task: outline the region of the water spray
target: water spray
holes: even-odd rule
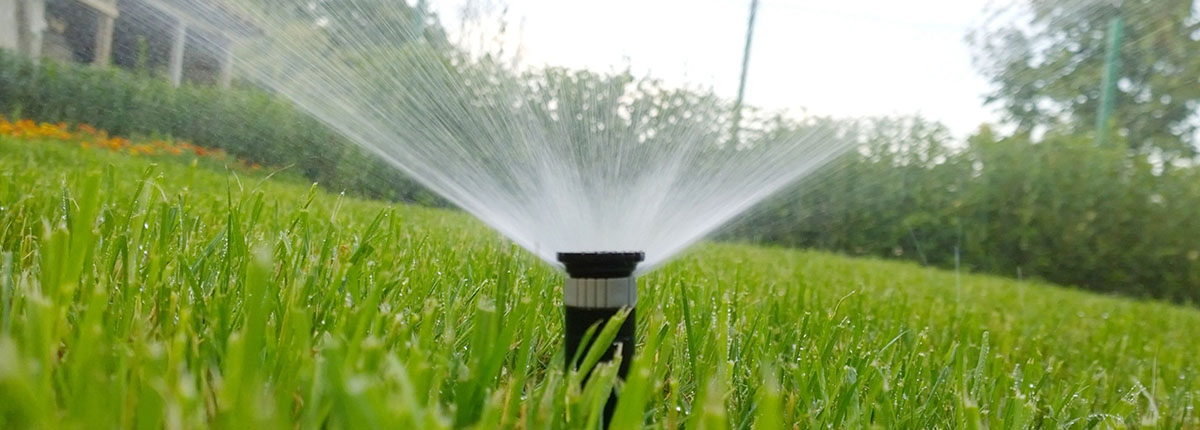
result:
[[[504,57],[480,56],[463,47],[426,38],[436,29],[396,22],[395,17],[408,16],[405,2],[350,0],[320,2],[320,7],[266,5],[259,1],[238,0],[237,12],[257,27],[258,36],[233,43],[193,31],[187,38],[204,38],[225,57],[236,56],[236,67],[245,79],[286,98],[336,132],[549,263],[561,263],[569,276],[564,285],[566,366],[576,369],[575,356],[597,342],[583,339],[592,327],[603,328],[612,317],[630,311],[609,345],[596,345],[610,364],[620,352],[619,378],[625,379],[631,366],[635,345],[636,268],[658,266],[693,243],[785,187],[812,174],[859,143],[844,123],[815,117],[787,118],[737,109],[736,120],[729,121],[729,105],[708,90],[679,89],[652,78],[623,73],[598,73],[508,64]],[[225,11],[203,7],[204,2],[172,1],[172,6],[213,21],[228,20]],[[605,416],[611,416],[616,397],[610,397]],[[151,20],[146,26],[165,25]]]
[[[582,355],[592,348],[600,329],[613,317],[627,309],[629,313],[614,338],[605,351],[603,361],[612,361],[619,351],[621,358],[618,370],[618,377],[623,380],[627,377],[634,353],[636,320],[634,311],[637,303],[637,287],[634,272],[638,264],[646,258],[643,252],[598,252],[594,253],[558,253],[557,258],[565,267],[568,275],[564,287],[564,298],[566,361],[568,372],[579,365],[573,360],[576,355]],[[604,422],[608,422],[615,408],[616,400],[614,393],[605,406]],[[591,340],[585,345],[581,345],[589,329],[596,326]]]

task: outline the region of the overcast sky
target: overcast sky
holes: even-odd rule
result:
[[[856,116],[916,113],[946,123],[959,136],[973,131],[980,123],[995,120],[994,111],[981,105],[989,84],[972,68],[970,51],[964,39],[968,29],[983,19],[986,0],[760,0],[747,88],[747,103],[763,107],[841,116]],[[736,93],[750,0],[609,0],[605,1],[507,0],[510,38],[522,40],[524,62],[603,70],[631,65],[638,74],[648,73],[671,82],[711,86],[720,94],[733,98]],[[463,0],[431,2],[454,34]]]

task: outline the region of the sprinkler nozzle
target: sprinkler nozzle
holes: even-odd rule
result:
[[[568,275],[572,278],[602,279],[623,278],[632,276],[637,264],[643,261],[645,257],[644,252],[593,252],[589,253],[557,253],[557,259],[564,264]]]

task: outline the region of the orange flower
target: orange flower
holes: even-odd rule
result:
[[[140,140],[136,141],[120,136],[110,136],[108,132],[88,124],[78,124],[73,128],[65,123],[39,123],[29,119],[10,120],[0,114],[0,136],[32,141],[58,141],[77,144],[84,149],[102,149],[114,152],[123,152],[133,155],[142,155],[146,156],[163,155],[183,156],[187,154],[220,159],[229,159],[223,150],[203,147],[184,141],[177,141],[166,139]],[[256,163],[239,162],[244,167],[251,170],[258,170],[263,167]]]

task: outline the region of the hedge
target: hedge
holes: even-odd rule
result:
[[[397,170],[369,156],[316,120],[294,108],[290,103],[262,89],[244,86],[226,90],[213,87],[186,85],[176,88],[164,79],[140,75],[116,68],[101,68],[50,61],[33,62],[24,57],[0,51],[0,111],[12,117],[30,118],[39,121],[91,125],[116,135],[165,137],[187,140],[197,145],[221,149],[233,156],[251,163],[284,168],[329,188],[377,198],[442,205],[440,200]]]
[[[1002,136],[985,127],[964,144],[958,143],[939,125],[911,118],[879,121],[862,131],[866,146],[832,165],[815,179],[793,187],[723,234],[725,238],[799,247],[820,248],[855,255],[908,259],[935,266],[1021,278],[1036,278],[1095,291],[1195,303],[1200,299],[1200,168],[1160,163],[1154,156],[1132,151],[1122,142],[1098,148],[1092,136],[1052,131],[1037,140],[1026,136]]]
[[[865,146],[829,166],[826,171],[782,193],[721,234],[722,239],[833,250],[850,254],[910,259],[930,265],[1019,277],[1033,277],[1092,290],[1191,302],[1200,300],[1200,169],[1188,166],[1163,166],[1151,156],[1129,151],[1123,142],[1097,148],[1090,136],[1052,132],[1037,140],[1026,136],[1000,136],[984,128],[964,145],[955,144],[942,126],[918,119],[880,119],[855,131]],[[292,170],[327,187],[377,198],[441,205],[445,203],[394,168],[369,155],[277,96],[259,88],[245,87],[228,90],[195,86],[174,87],[164,80],[118,70],[45,62],[35,64],[21,57],[0,53],[0,113],[50,122],[87,123],[119,135],[173,137],[225,151],[241,160],[271,166],[292,166]],[[790,126],[778,124],[770,130],[783,131]]]

